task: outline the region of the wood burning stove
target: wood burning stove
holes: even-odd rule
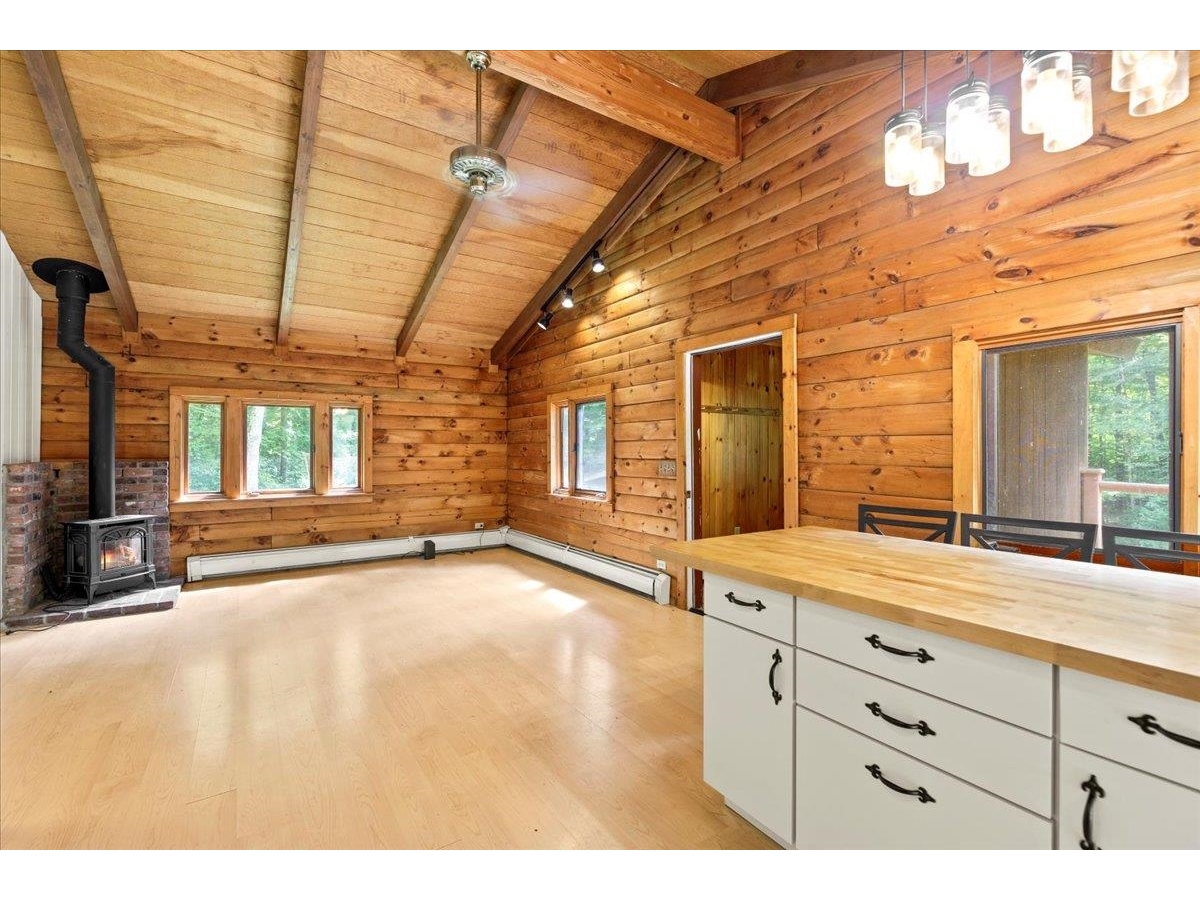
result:
[[[78,585],[83,588],[90,603],[96,594],[133,587],[147,579],[156,587],[155,567],[153,563],[153,535],[152,518],[134,515],[93,519],[64,523],[65,564],[64,581],[67,586]]]

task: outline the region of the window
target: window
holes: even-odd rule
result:
[[[1116,301],[1081,298],[1038,309],[1036,315],[1023,311],[953,328],[952,471],[954,509],[966,512],[1064,520],[1194,533],[1200,530],[1200,313],[1200,301],[1170,287],[1137,293],[1137,314],[1116,317]]]
[[[1177,382],[1177,326],[1169,325],[986,350],[984,362],[984,509],[989,514],[1173,531],[1178,523],[1179,496],[1177,475],[1181,450]]]
[[[548,420],[550,424],[550,489],[553,496],[605,501],[613,500],[612,479],[613,440],[611,387],[604,386],[551,396],[548,400]]]
[[[364,435],[370,435],[371,401],[368,397],[270,396],[258,391],[228,392],[217,395],[172,388],[171,395],[171,492],[173,501],[233,503],[323,501],[334,499],[360,499],[371,491],[370,446],[364,446]]]

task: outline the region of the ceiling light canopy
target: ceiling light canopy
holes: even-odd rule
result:
[[[515,189],[516,180],[505,159],[499,152],[483,145],[482,136],[482,74],[490,64],[490,57],[487,51],[473,50],[466,52],[466,60],[475,73],[475,143],[458,147],[450,154],[449,173],[452,180],[466,186],[472,197],[480,200],[486,197],[508,194]]]

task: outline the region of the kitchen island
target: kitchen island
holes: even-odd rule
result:
[[[724,794],[727,804],[781,843],[796,847],[1200,848],[1200,582],[1194,578],[819,528],[808,527],[672,544],[660,556],[705,572],[705,780]]]

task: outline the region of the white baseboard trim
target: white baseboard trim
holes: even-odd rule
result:
[[[433,540],[437,554],[509,546],[627,588],[664,605],[670,603],[670,576],[665,573],[542,538],[502,526],[498,529],[356,542],[336,543],[289,548],[191,556],[187,560],[187,582],[194,582],[210,578],[403,557],[421,553],[425,541]]]

